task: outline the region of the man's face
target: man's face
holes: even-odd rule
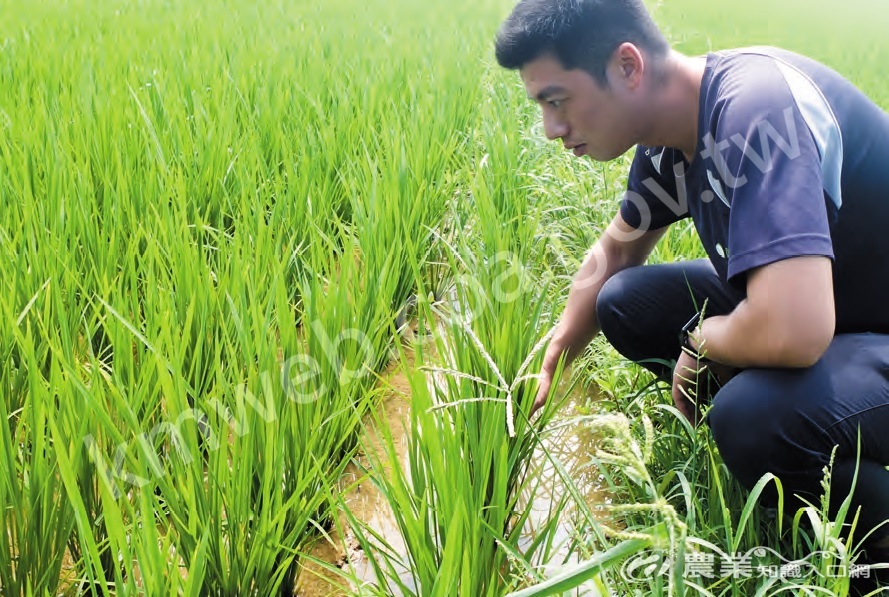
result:
[[[580,69],[565,70],[556,57],[546,54],[528,63],[520,71],[528,95],[541,106],[545,133],[550,140],[561,139],[566,149],[572,149],[577,156],[588,155],[596,161],[608,161],[620,156],[637,142],[636,132],[633,128],[633,111],[630,104],[633,99],[627,92],[619,76],[613,76],[612,64],[608,68],[609,87],[602,87],[591,75]]]

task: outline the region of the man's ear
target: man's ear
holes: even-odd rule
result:
[[[641,83],[643,74],[645,69],[645,61],[642,53],[637,46],[629,42],[623,42],[615,51],[612,62],[616,67],[616,73],[628,88],[633,89],[637,87]]]

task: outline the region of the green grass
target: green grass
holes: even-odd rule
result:
[[[597,384],[605,396],[577,424],[606,424],[599,464],[618,507],[610,530],[574,490],[557,503],[536,542],[524,541],[522,500],[538,486],[529,460],[557,413],[554,404],[532,423],[527,420],[543,340],[562,307],[573,272],[615,211],[625,182],[627,157],[606,165],[574,160],[541,138],[537,114],[515,75],[493,65],[491,38],[512,3],[342,1],[321,4],[280,0],[0,2],[0,356],[0,414],[0,535],[0,592],[18,595],[291,594],[306,552],[317,537],[339,524],[341,473],[361,448],[361,430],[376,418],[378,372],[415,350],[408,468],[377,460],[367,472],[395,508],[406,553],[391,553],[359,520],[351,520],[364,546],[377,554],[375,594],[396,591],[426,595],[500,595],[534,588],[564,556],[552,543],[560,513],[571,505],[581,516],[559,588],[585,581],[605,592],[641,588],[645,595],[693,589],[674,573],[631,588],[617,572],[625,558],[652,544],[680,550],[703,544],[734,552],[762,544],[794,556],[833,544],[840,527],[815,522],[821,533],[771,521],[728,476],[706,432],[690,430],[667,405],[669,398],[598,339],[574,372],[576,382]],[[692,53],[755,42],[781,45],[821,58],[889,107],[881,0],[856,0],[843,4],[753,1],[734,7],[659,2],[655,13],[680,49]],[[682,226],[663,239],[652,260],[685,259],[702,254],[691,226]],[[427,342],[403,346],[395,321],[412,294],[420,324],[435,332]],[[749,595],[761,584],[756,579],[711,587],[715,595]]]

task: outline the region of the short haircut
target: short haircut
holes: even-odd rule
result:
[[[603,86],[607,85],[606,66],[614,52],[623,42],[630,42],[656,58],[667,56],[669,44],[651,17],[642,0],[521,0],[501,26],[496,37],[495,47],[497,61],[504,68],[517,69],[548,53],[558,59],[566,70],[578,68],[585,70]]]

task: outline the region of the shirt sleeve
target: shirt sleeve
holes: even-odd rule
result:
[[[772,67],[759,70],[754,81],[738,88],[734,96],[729,94],[718,117],[715,136],[705,139],[705,152],[711,155],[730,203],[727,279],[738,287],[746,281],[745,273],[754,268],[792,257],[810,255],[834,257],[822,178],[821,158],[814,138],[786,82],[778,69]]]
[[[672,169],[672,150],[661,147],[647,147],[638,145],[629,173],[626,193],[620,205],[620,212],[624,220],[634,229],[654,230],[662,228],[689,216],[687,195],[677,193],[677,185],[675,175]]]

